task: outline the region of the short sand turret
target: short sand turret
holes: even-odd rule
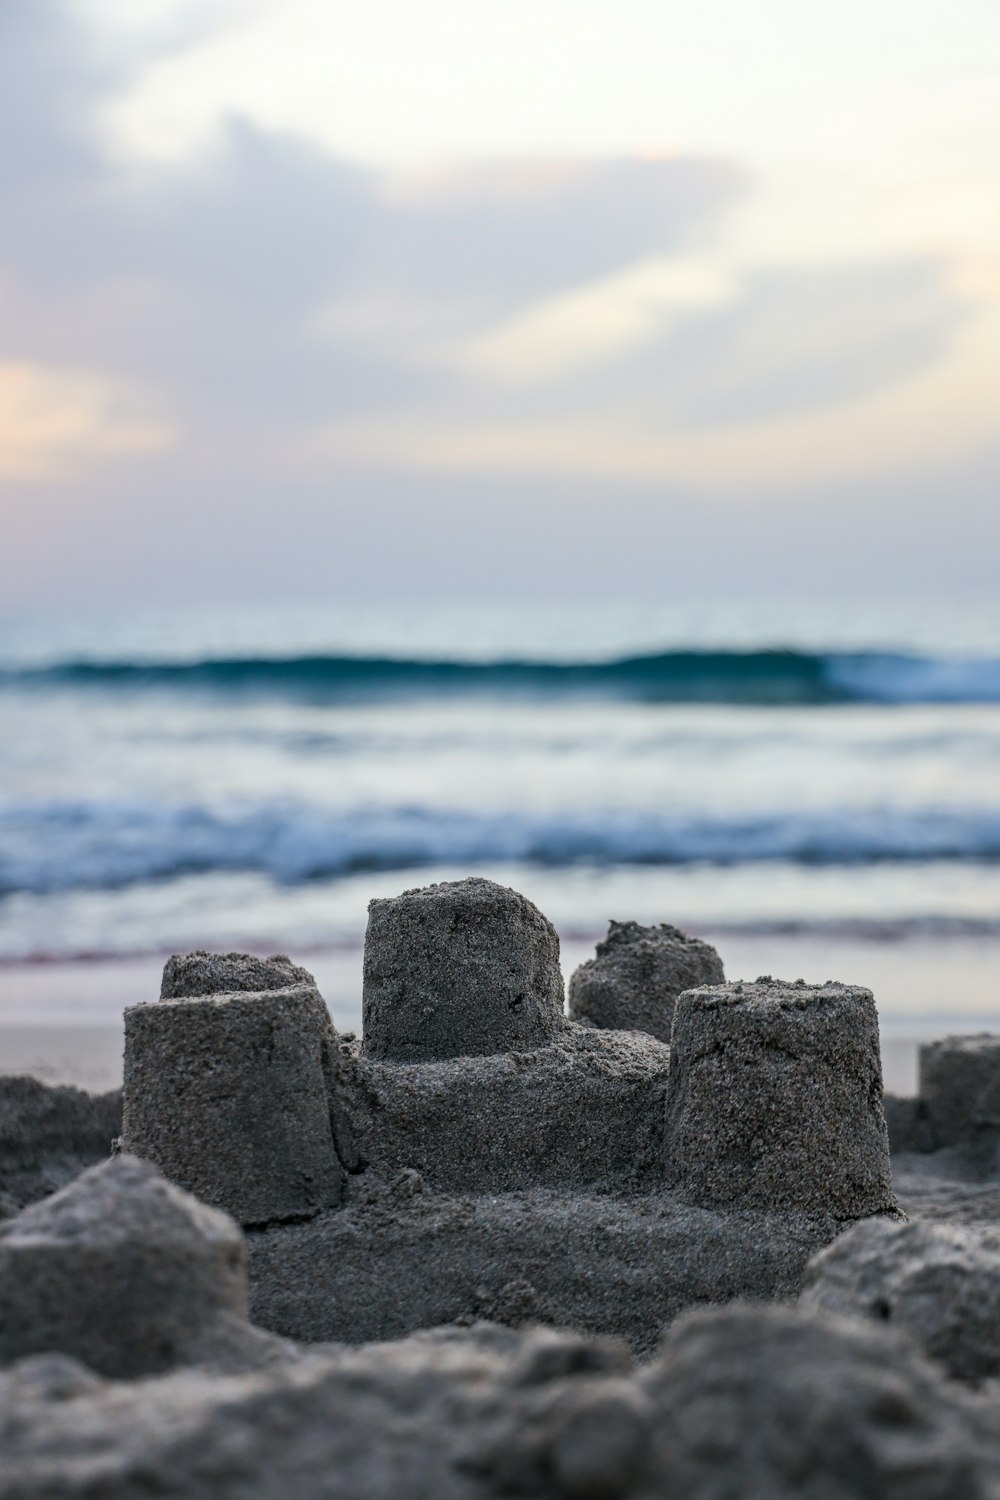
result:
[[[199,953],[171,959],[165,970],[162,999],[126,1010],[123,1148],[153,1163],[174,1182],[248,1225],[309,1216],[340,1201],[345,1175],[334,1145],[326,1073],[335,1039],[329,1015],[310,975],[281,956],[265,961],[248,955]]]
[[[643,926],[638,923],[610,921],[607,937],[597,945],[596,956],[578,967],[569,981],[569,1010],[571,1018],[602,1029],[642,1031],[669,1043],[677,995],[688,989],[724,982],[723,964],[715,948],[667,924]]]
[[[920,1046],[919,1052],[919,1096],[931,1125],[931,1138],[936,1148],[960,1145],[976,1146],[995,1153],[1000,1145],[1000,1038],[986,1034],[946,1038]]]
[[[839,984],[783,983],[767,978],[690,990],[679,997],[674,1020],[667,1099],[666,1140],[671,1179],[691,1201],[706,1205],[751,1205],[768,1209],[794,1208],[828,1213],[847,1220],[894,1209],[888,1143],[883,1107],[877,1015],[871,990]]]

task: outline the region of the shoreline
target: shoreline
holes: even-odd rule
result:
[[[917,1046],[943,1036],[1000,1030],[1000,939],[928,936],[891,942],[773,932],[736,934],[730,931],[717,940],[728,978],[752,979],[767,973],[819,983],[831,978],[872,988],[878,1006],[885,1087],[888,1092],[911,1095],[915,1090]],[[157,998],[165,953],[107,959],[0,965],[0,1073],[31,1073],[47,1083],[64,1083],[101,1093],[121,1083],[122,1015],[125,1006]],[[361,1033],[362,942],[358,943],[323,947],[293,946],[290,957],[308,962],[340,1033]],[[593,955],[596,938],[575,934],[562,937],[562,968],[567,981],[574,968]]]

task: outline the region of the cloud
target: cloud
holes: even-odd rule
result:
[[[662,345],[664,330],[706,308],[724,307],[735,300],[739,290],[729,269],[704,260],[678,258],[641,263],[616,275],[555,296],[472,340],[458,353],[459,364],[475,376],[534,387],[586,372],[591,366],[615,365],[651,341]]]
[[[991,432],[1000,282],[988,266],[973,286],[951,255],[922,249],[827,260],[738,225],[760,188],[735,161],[678,157],[480,163],[401,179],[337,158],[316,144],[233,118],[202,153],[152,165],[110,154],[102,125],[108,106],[148,58],[168,52],[200,21],[195,10],[129,33],[113,48],[55,0],[6,0],[0,21],[0,477],[8,487],[47,485],[55,498],[35,513],[18,489],[21,543],[40,559],[59,504],[81,538],[113,524],[120,548],[176,550],[190,537],[227,555],[233,529],[259,531],[255,568],[283,548],[290,515],[303,538],[313,526],[349,557],[353,537],[368,534],[351,497],[390,495],[392,515],[364,545],[402,536],[414,505],[424,532],[446,549],[456,530],[453,496],[474,475],[478,524],[493,540],[514,494],[536,483],[569,506],[576,485],[593,480],[611,506],[630,485],[742,504],[746,496],[888,477],[903,488],[917,469],[976,455]]]
[[[0,479],[50,480],[72,476],[85,464],[108,455],[156,453],[170,446],[173,434],[167,424],[144,412],[136,394],[92,373],[49,369],[22,362],[0,362]]]
[[[997,431],[993,392],[1000,381],[1000,268],[976,281],[933,258],[775,270],[748,264],[723,249],[695,259],[656,259],[546,302],[457,346],[453,361],[478,379],[420,409],[347,424],[333,423],[315,435],[314,459],[465,475],[602,475],[607,482],[686,486],[705,494],[799,494],[804,486],[912,473],[926,465],[941,469],[992,443]]]
[[[165,404],[190,431],[201,433],[214,414],[219,434],[242,425],[248,436],[284,423],[290,441],[316,423],[438,414],[439,420],[501,420],[513,415],[495,384],[550,384],[552,417],[630,398],[676,426],[728,423],[781,413],[784,406],[834,399],[860,382],[878,388],[939,354],[959,316],[931,266],[872,265],[810,277],[735,263],[724,254],[725,219],[752,190],[745,173],[730,163],[673,158],[483,165],[399,183],[333,158],[319,147],[235,120],[203,156],[140,171],[103,153],[96,123],[108,95],[121,85],[125,62],[101,54],[58,5],[12,0],[0,24],[0,95],[14,113],[0,156],[11,189],[0,247],[0,272],[9,282],[3,355],[107,369],[108,378],[160,385]]]
[[[99,54],[62,6],[13,0],[0,15],[0,99],[9,117],[0,142],[0,172],[9,191],[0,238],[0,281],[6,286],[1,356],[106,367],[109,377],[160,384],[166,405],[199,432],[214,411],[220,431],[242,421],[250,434],[279,417],[293,428],[319,418],[386,409],[454,383],[443,365],[433,377],[427,368],[449,344],[552,294],[609,274],[652,252],[669,253],[705,236],[742,189],[743,174],[728,164],[699,161],[514,163],[389,183],[302,140],[266,133],[244,120],[233,120],[205,155],[145,170],[106,155],[97,123],[105,100],[121,83],[123,63]]]

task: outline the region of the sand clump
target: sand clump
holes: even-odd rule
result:
[[[642,1031],[669,1043],[676,999],[686,989],[724,983],[723,963],[714,947],[667,924],[644,926],[632,921],[610,923],[607,937],[597,945],[596,956],[580,965],[571,976],[569,987],[569,1017],[602,1029]]]
[[[918,1353],[906,1337],[851,1321],[787,1308],[735,1307],[687,1314],[666,1335],[660,1361],[650,1369],[643,1383],[662,1415],[656,1431],[656,1471],[677,1495],[713,1497],[741,1496],[842,1498],[869,1496],[887,1500],[953,1500],[996,1495],[996,1412],[967,1402]]]
[[[28,1204],[59,1189],[86,1168],[105,1159],[122,1129],[122,1090],[94,1096],[74,1087],[53,1087],[25,1075],[0,1076],[0,1219],[14,1214]]]
[[[254,1347],[267,1335],[252,1336],[247,1319],[249,1295],[246,1246],[236,1223],[168,1182],[148,1164],[126,1155],[84,1171],[74,1182],[0,1226],[0,1363],[52,1352],[72,1356],[100,1374],[117,1379],[136,1378],[229,1352],[243,1333]]]
[[[292,1494],[327,1500],[432,1500],[654,1500],[668,1492],[703,1500],[739,1495],[855,1500],[860,1495],[900,1500],[995,1500],[1000,1435],[991,1409],[948,1381],[898,1334],[814,1312],[738,1305],[689,1313],[673,1327],[652,1363],[635,1370],[620,1347],[570,1334],[478,1328],[417,1335],[392,1345],[323,1349],[263,1371],[219,1376],[194,1367],[131,1383],[111,1384],[64,1355],[27,1359],[1,1372],[0,1496],[123,1499],[151,1493],[193,1500],[231,1496],[257,1500]]]
[[[954,1379],[976,1382],[1000,1376],[1000,1230],[915,1221],[895,1224],[875,1219],[859,1222],[814,1257],[807,1268],[801,1300],[802,1305],[870,1319],[905,1329],[930,1357],[940,1361]]]

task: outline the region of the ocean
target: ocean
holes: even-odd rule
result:
[[[831,610],[808,604],[746,608],[619,606],[381,606],[199,611],[86,620],[8,620],[0,624],[0,1043],[0,1063],[93,1082],[114,1071],[122,1003],[154,997],[164,954],[197,947],[287,951],[314,969],[342,1030],[360,1026],[360,968],[368,898],[480,872],[526,892],[559,927],[567,971],[588,955],[611,918],[672,922],[717,944],[731,977],[839,978],[873,985],[888,1040],[1000,1025],[1000,610]],[[78,1041],[89,1026],[106,1038],[102,1053]]]

